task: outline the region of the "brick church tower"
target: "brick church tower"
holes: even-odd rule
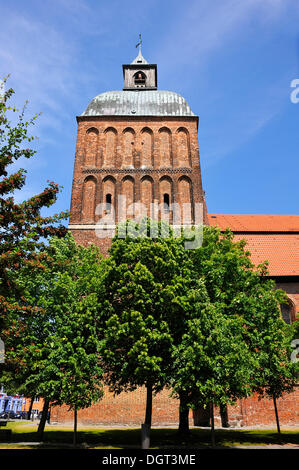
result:
[[[83,114],[77,117],[78,128],[71,203],[71,213],[69,227],[78,243],[84,244],[95,243],[105,252],[110,245],[115,226],[119,221],[146,215],[156,219],[167,219],[171,225],[195,225],[208,222],[202,185],[198,145],[198,117],[193,113],[185,99],[175,92],[157,90],[157,65],[148,63],[142,55],[139,44],[139,54],[131,64],[123,65],[124,86],[122,91],[109,91],[98,95],[92,100]]]

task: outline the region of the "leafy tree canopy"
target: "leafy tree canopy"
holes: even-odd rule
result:
[[[29,128],[35,124],[37,115],[26,121],[25,114],[25,106],[13,125],[10,119],[12,113],[12,120],[19,110],[10,106],[9,101],[15,91],[8,89],[1,98],[0,105],[0,328],[10,312],[19,308],[18,301],[22,295],[15,282],[18,271],[24,264],[37,268],[40,262],[41,250],[47,237],[54,235],[62,237],[66,234],[66,227],[59,223],[69,215],[65,211],[50,217],[41,217],[41,210],[50,206],[55,203],[60,188],[52,182],[39,194],[21,203],[15,202],[14,191],[24,188],[26,172],[23,168],[15,171],[15,165],[21,157],[29,159],[37,152],[27,146],[35,139],[29,134]],[[9,174],[9,169],[13,170]]]
[[[83,408],[98,400],[102,394],[101,382],[102,372],[99,355],[100,337],[103,330],[98,309],[99,305],[98,298],[100,294],[103,269],[102,259],[97,248],[93,246],[87,248],[77,245],[69,233],[64,239],[54,238],[50,239],[49,245],[46,249],[47,255],[42,262],[43,269],[36,270],[34,276],[28,267],[24,266],[19,275],[18,281],[22,288],[29,304],[35,307],[31,314],[24,319],[17,315],[15,319],[15,334],[7,337],[7,370],[11,372],[15,380],[19,375],[20,381],[24,380],[23,387],[33,394],[42,396],[57,404],[67,403],[70,407]]]

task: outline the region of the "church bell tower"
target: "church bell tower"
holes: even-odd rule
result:
[[[123,65],[124,86],[123,90],[134,90],[138,91],[143,90],[157,90],[157,65],[149,64],[144,58],[141,53],[141,44],[139,47],[139,53],[132,63],[130,64]]]

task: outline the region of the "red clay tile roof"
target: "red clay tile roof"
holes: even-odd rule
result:
[[[268,267],[270,275],[274,276],[299,275],[299,215],[261,215],[209,214],[209,221],[210,225],[217,225],[223,230],[228,227],[235,233],[235,240],[247,239],[247,248],[250,252],[252,261],[256,265],[266,260],[270,261]]]
[[[222,230],[228,227],[233,231],[246,231],[253,232],[251,231],[288,232],[299,232],[299,215],[292,215],[248,214],[209,214],[208,217],[210,225],[218,225]]]

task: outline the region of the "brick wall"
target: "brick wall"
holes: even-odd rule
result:
[[[257,396],[256,396],[239,401],[235,407],[229,407],[228,412],[229,421],[231,425],[240,426],[271,426],[275,427],[276,423],[273,400],[269,399],[265,399],[259,400]],[[292,394],[286,394],[281,398],[277,400],[277,405],[280,423],[283,426],[299,426],[299,388],[298,386]]]
[[[78,421],[80,425],[121,425],[140,426],[144,421],[146,398],[145,388],[141,388],[133,392],[123,393],[114,397],[106,388],[104,397],[101,401],[87,409],[78,411]],[[276,426],[275,414],[272,400],[266,399],[258,400],[257,395],[250,398],[238,401],[236,405],[228,407],[228,417],[230,426],[234,427],[253,426]],[[156,395],[153,400],[153,425],[172,425],[177,426],[179,421],[179,401],[169,397],[169,391],[165,390]],[[293,393],[284,395],[284,397],[277,400],[277,404],[280,422],[281,426],[299,426],[299,387]],[[70,424],[73,419],[73,413],[69,411],[67,406],[60,407],[52,407],[51,412],[51,421],[61,424]],[[219,409],[215,408],[215,426],[221,426],[221,421]],[[193,412],[189,413],[189,423],[193,426]]]
[[[140,426],[144,421],[146,401],[146,392],[144,388],[140,388],[135,391],[125,393],[115,396],[105,388],[105,394],[101,401],[87,409],[78,411],[78,422],[82,425],[133,425]],[[153,397],[153,410],[152,421],[153,425],[159,425],[170,424],[177,425],[179,413],[179,404],[178,400],[170,398],[168,390],[164,390]],[[51,414],[51,421],[62,423],[71,423],[73,419],[73,413],[68,411],[68,406],[52,407]]]

